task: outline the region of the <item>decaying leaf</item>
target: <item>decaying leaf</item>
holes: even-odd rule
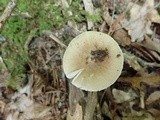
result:
[[[56,112],[60,112],[57,108],[56,110],[56,106],[47,106],[46,104],[38,103],[36,99],[34,99],[34,93],[31,92],[31,87],[33,87],[32,84],[28,83],[25,87],[21,89],[16,93],[15,94],[12,98],[11,102],[5,106],[5,110],[4,114],[5,114],[7,120],[19,120],[36,119],[41,120],[45,118],[45,120],[51,120],[49,119],[55,117]],[[47,99],[47,92],[45,96],[39,96],[39,99],[45,99],[47,101],[48,97]],[[57,115],[58,117],[54,120],[58,120],[59,115]],[[52,112],[53,110],[54,112],[54,113]],[[55,104],[54,102],[53,104]],[[59,105],[58,107],[60,107]],[[43,98],[40,98],[41,97]],[[65,114],[65,111],[64,112]]]
[[[122,120],[154,120],[153,116],[149,113],[147,111],[143,110],[142,109],[137,111],[138,110],[135,110],[132,108],[135,103],[134,104],[134,100],[133,102],[130,102],[128,107],[131,109],[128,111],[122,110],[122,117],[123,115]]]
[[[140,83],[143,82],[144,82],[151,85],[155,86],[159,85],[160,80],[160,76],[150,76],[148,77],[121,77],[120,76],[119,81],[123,82],[127,82],[131,83],[133,87],[141,89],[139,88],[141,88]]]
[[[145,47],[160,53],[160,43],[156,42],[157,41],[152,41],[151,38],[146,35],[145,36],[145,40],[142,45]]]
[[[142,68],[140,64],[139,64],[136,58],[136,56],[126,51],[125,50],[124,56],[125,62],[131,67],[135,69],[133,70],[140,71]]]
[[[155,119],[155,120],[159,120],[160,116],[160,110],[158,110],[153,108],[148,110],[147,111],[152,114],[153,117],[154,115]]]
[[[13,99],[13,100],[9,105],[9,109],[14,110],[21,111],[25,111],[25,110],[27,107],[32,105],[33,104],[33,100],[32,100],[27,96],[24,94],[20,95],[19,95]]]
[[[119,45],[124,46],[132,44],[131,43],[130,37],[127,32],[128,31],[123,30],[125,29],[122,29],[115,31],[113,35],[113,38],[117,41]]]
[[[131,101],[132,100],[137,96],[131,89],[126,92],[125,92],[121,90],[116,89],[112,89],[112,93],[115,99],[116,103],[122,103],[126,101]]]
[[[160,23],[160,16],[157,10],[152,10],[148,15],[148,17],[151,21],[156,23]]]
[[[111,119],[112,117],[111,111],[109,111],[109,107],[107,103],[105,102],[104,102],[101,109],[103,110],[101,110],[103,114],[107,116]]]
[[[5,105],[6,107],[6,103],[0,100],[0,112],[3,113],[4,111]]]
[[[123,117],[122,120],[155,120],[152,116],[152,115],[148,113],[144,113],[144,115],[140,116],[133,116],[127,117]]]
[[[19,112],[17,110],[15,113],[11,114],[8,115],[6,119],[7,120],[18,120],[18,116]]]
[[[133,5],[133,6],[130,10],[128,16],[128,20],[127,18],[125,19],[121,22],[124,27],[124,28],[128,30],[128,33],[131,37],[131,41],[133,42],[137,41],[135,40],[142,41],[144,39],[144,35],[147,34],[152,34],[152,30],[150,29],[151,23],[151,22],[152,21],[148,20],[148,16],[146,15],[149,9],[151,9],[154,5],[154,0],[146,0],[144,4],[142,6],[135,4],[134,6],[132,2],[128,5],[128,9],[129,8]]]
[[[82,107],[78,104],[77,103],[75,111],[71,117],[71,114],[69,109],[68,108],[67,120],[82,120],[83,112],[82,111]]]
[[[36,103],[31,97],[30,97],[23,93],[24,94],[18,93],[17,94],[16,93],[14,97],[13,95],[13,98],[11,102],[7,107],[8,111],[11,111],[8,114],[6,119],[9,120],[17,120],[34,119],[41,119],[45,117],[46,117],[46,118],[51,116],[51,114],[50,110],[54,108],[46,106]]]
[[[146,104],[149,104],[155,101],[160,99],[160,91],[156,91],[151,94],[150,95],[147,99],[146,102]]]

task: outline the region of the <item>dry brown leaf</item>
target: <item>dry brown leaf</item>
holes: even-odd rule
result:
[[[148,112],[152,114],[152,116],[156,119],[154,120],[159,120],[160,116],[160,110],[158,110],[153,108],[146,111],[148,111]]]
[[[132,44],[131,43],[130,37],[127,32],[128,31],[123,30],[125,29],[122,29],[115,31],[113,35],[113,38],[117,41],[119,45],[124,46]]]
[[[141,6],[136,4],[130,9],[129,18],[130,16],[129,21],[127,18],[125,19],[121,22],[124,27],[124,28],[128,30],[128,33],[131,37],[131,41],[133,42],[137,41],[135,40],[142,41],[144,38],[144,34],[152,34],[152,30],[150,29],[151,23],[151,21],[147,19],[148,18],[144,15],[148,12],[148,9],[152,8],[154,4],[154,1],[152,0],[146,0],[143,6]],[[131,7],[133,5],[132,1],[128,6],[129,7]],[[146,17],[141,17],[144,16]]]
[[[99,111],[103,112],[101,113],[107,116],[111,119],[113,119],[113,114],[110,112],[112,112],[109,107],[107,103],[105,102],[107,101],[105,101],[102,106],[103,107],[100,107],[101,110]],[[115,111],[118,109],[115,107],[116,110]],[[99,106],[98,105],[98,107],[99,107]],[[113,109],[113,111],[114,111],[114,110]]]
[[[142,45],[143,46],[147,48],[155,51],[160,53],[160,43],[158,43],[154,41],[150,40],[152,39],[146,35],[145,36],[145,40]]]
[[[40,104],[36,103],[27,96],[25,94],[21,94],[23,95],[20,95],[15,98],[18,101],[12,100],[12,101],[8,106],[8,108],[7,109],[11,111],[6,115],[8,117],[5,119],[10,120],[18,120],[35,119],[40,119],[45,117],[48,118],[46,117],[51,117],[51,113],[50,110],[53,109],[52,107],[44,106]]]
[[[112,93],[114,98],[115,98],[116,103],[123,103],[123,102],[132,100],[137,96],[133,91],[129,90],[127,92],[120,90],[116,89],[112,89]]]
[[[128,65],[129,63],[130,68],[131,67],[135,69],[133,70],[140,71],[142,68],[138,62],[136,56],[132,54],[128,53],[130,52],[125,51],[124,56],[125,61]]]
[[[3,113],[5,108],[6,104],[4,101],[0,100],[0,112]]]
[[[82,111],[82,107],[78,104],[76,104],[76,108],[74,114],[73,112],[73,116],[72,117],[69,109],[68,108],[67,119],[68,120],[82,120],[83,112]]]
[[[154,50],[157,48],[149,47],[146,46],[146,48],[144,48],[145,46],[140,42],[136,42],[131,44],[136,50],[135,53],[136,51],[136,55],[140,56],[139,57],[135,56],[137,61],[138,59],[142,58],[147,61],[150,62],[155,62],[155,65],[157,61],[154,55],[152,53],[151,55],[151,50],[155,49]],[[143,62],[142,64],[139,60],[138,63],[139,61],[142,66],[143,66]],[[149,49],[146,49],[147,48]],[[151,49],[152,48],[154,49]]]
[[[151,85],[155,86],[159,85],[160,80],[160,76],[151,76],[147,77],[120,77],[118,80],[122,82],[127,82],[131,83],[133,87],[141,89],[140,83],[143,82],[144,82]]]
[[[122,118],[122,120],[155,120],[152,116],[152,115],[148,113],[144,113],[144,115],[140,116],[131,116]]]
[[[18,120],[18,118],[19,112],[17,111],[13,113],[11,113],[7,116],[6,120]]]
[[[129,102],[129,105],[125,106],[130,109],[128,110],[124,109],[120,112],[122,112],[122,120],[154,120],[153,116],[149,113],[146,111],[142,109],[137,111],[138,110],[133,109],[133,105],[135,104],[135,101],[133,101]]]
[[[145,103],[148,104],[149,104],[159,99],[160,99],[160,91],[156,91],[151,94],[150,95],[147,99]]]
[[[148,18],[153,22],[160,23],[160,16],[158,12],[156,11],[158,10],[153,10],[149,13]]]

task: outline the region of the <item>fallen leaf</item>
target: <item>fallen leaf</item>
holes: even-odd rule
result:
[[[82,107],[78,104],[77,103],[75,111],[71,117],[71,114],[69,109],[68,108],[67,119],[68,120],[82,120],[83,112],[82,111]]]
[[[131,43],[130,37],[127,32],[128,31],[123,30],[125,29],[121,29],[116,31],[115,31],[113,35],[113,38],[116,40],[118,44],[124,47],[124,46],[132,44]]]
[[[113,118],[113,114],[112,114],[110,109],[107,103],[105,102],[107,101],[105,101],[102,106],[103,107],[99,109],[102,109],[99,111],[103,112],[101,113],[107,116],[111,119]],[[116,108],[116,110],[117,110],[117,109]]]
[[[148,14],[148,18],[151,19],[149,20],[156,23],[160,23],[160,16],[157,10],[153,10]]]
[[[128,109],[128,107],[131,109],[127,111],[125,110],[126,109],[122,110],[122,120],[154,120],[153,116],[148,112],[144,110],[143,109],[139,110],[138,111],[133,109],[133,105],[136,103],[134,101],[130,101],[132,102],[129,102],[129,106],[126,106]]]
[[[158,110],[153,108],[146,111],[148,111],[148,112],[152,114],[152,116],[156,119],[154,120],[159,120],[160,116],[160,110]]]
[[[152,41],[150,37],[146,35],[145,36],[145,42],[144,40],[143,44],[140,44],[143,46],[147,48],[155,51],[160,53],[160,43],[158,43],[154,41]]]
[[[123,102],[132,100],[137,96],[134,92],[130,90],[127,92],[120,90],[116,89],[112,89],[112,93],[114,98],[115,98],[116,103],[123,103]]]
[[[151,85],[155,86],[159,85],[160,80],[160,76],[149,76],[147,77],[120,77],[118,80],[118,81],[131,83],[133,87],[141,89],[140,83],[143,82],[144,82]]]
[[[148,113],[144,113],[144,115],[142,116],[135,116],[123,117],[122,120],[155,120],[152,116],[152,115]]]
[[[138,5],[137,4],[133,5],[135,3],[129,3],[128,8],[132,6],[134,6],[130,9],[129,14],[129,19],[127,19],[127,18],[122,21],[121,22],[125,29],[128,30],[128,33],[131,37],[131,41],[134,42],[137,40],[138,41],[142,41],[144,38],[144,34],[152,34],[152,31],[150,27],[151,25],[151,21],[148,19],[146,14],[150,8],[152,8],[154,4],[154,1],[152,0],[146,0],[144,4],[142,6]]]
[[[150,95],[147,99],[145,103],[148,104],[149,104],[159,99],[160,99],[160,91],[156,91],[151,94]]]
[[[138,62],[136,56],[126,51],[125,51],[124,55],[124,59],[127,64],[135,70],[138,71],[140,71],[142,68]]]

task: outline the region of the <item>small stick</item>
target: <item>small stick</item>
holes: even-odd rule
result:
[[[68,47],[63,43],[56,37],[53,35],[49,35],[50,39],[51,38],[56,42],[62,46],[66,48]]]
[[[36,33],[38,29],[34,29],[32,30],[31,30],[30,34],[27,39],[25,43],[24,48],[27,52],[28,48],[28,47],[32,40],[32,39]]]
[[[16,5],[17,4],[13,1],[15,0],[11,0],[8,4],[2,15],[0,17],[0,32],[1,32],[3,27],[5,23],[11,15],[12,12]]]
[[[67,48],[67,45],[66,45],[59,40],[51,31],[46,31],[48,30],[42,32],[44,33],[44,34],[48,36],[57,43],[61,45],[62,47]]]
[[[115,0],[113,0],[113,9],[112,14],[111,25],[113,24],[114,19],[115,7]]]

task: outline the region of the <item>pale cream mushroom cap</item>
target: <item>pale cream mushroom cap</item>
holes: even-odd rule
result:
[[[124,59],[123,54],[118,44],[117,43],[113,38],[108,35],[104,33],[92,31],[88,31],[81,34],[76,37],[71,41],[66,50],[63,57],[63,68],[67,78],[71,79],[72,77],[72,84],[81,89],[88,91],[99,91],[104,89],[112,85],[117,79],[120,75],[123,67],[123,63]]]

